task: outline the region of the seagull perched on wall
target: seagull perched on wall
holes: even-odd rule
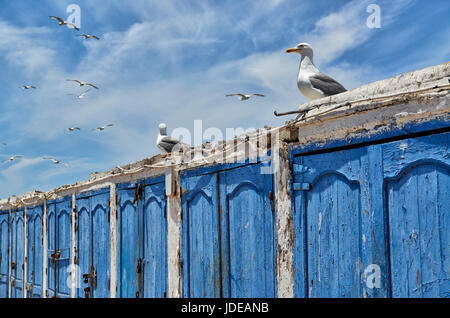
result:
[[[70,81],[78,83],[79,86],[81,87],[86,86],[90,86],[96,89],[100,89],[98,87],[90,83],[86,83],[78,80],[67,79],[66,81]]]
[[[57,164],[55,165],[61,164],[66,166],[70,166],[65,162],[61,161],[51,157],[44,157],[41,159],[45,160],[49,160],[53,162],[53,164]]]
[[[68,132],[72,132],[76,130],[79,131],[81,131],[81,128],[75,127],[69,127],[71,128],[67,128],[66,131]]]
[[[82,34],[78,35],[78,36],[82,37],[86,40],[92,38],[99,40],[100,40],[100,38],[94,35]]]
[[[115,125],[112,124],[109,124],[109,125],[98,127],[91,130],[94,131],[96,130],[99,131],[104,131],[107,127],[111,127]]]
[[[166,124],[162,123],[159,126],[159,134],[157,138],[157,147],[164,153],[171,153],[174,151],[178,151],[183,150],[188,148],[191,149],[190,145],[185,144],[178,140],[170,137],[167,134],[167,128]]]
[[[36,87],[31,85],[24,85],[20,87],[18,87],[24,90],[35,89],[36,89]]]
[[[54,16],[49,16],[49,18],[53,19],[58,21],[58,25],[61,26],[67,25],[68,26],[78,31],[79,31],[79,28],[75,25],[71,23],[65,21],[58,17]]]
[[[20,155],[17,155],[13,156],[9,158],[2,161],[3,163],[7,162],[11,162],[15,160],[20,158],[24,158],[25,157]]]
[[[261,97],[265,97],[265,95],[259,94],[252,94],[246,95],[238,93],[236,94],[230,94],[226,95],[226,97],[237,96],[238,96],[238,97],[241,101],[245,101],[250,99],[253,96]]]
[[[320,99],[321,98],[338,94],[347,91],[342,85],[332,78],[320,72],[314,64],[313,61],[313,49],[309,43],[300,43],[294,48],[287,49],[285,53],[297,53],[301,55],[301,60],[297,83],[298,87],[302,94],[310,100]]]

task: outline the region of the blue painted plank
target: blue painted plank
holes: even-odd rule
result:
[[[27,262],[27,298],[43,298],[42,290],[43,254],[43,243],[42,239],[43,229],[43,206],[39,206],[35,207],[27,208],[27,241],[28,245]]]
[[[15,268],[11,270],[11,298],[23,298],[23,278],[24,244],[24,217],[23,219],[24,210],[13,211],[12,224],[12,232],[11,247],[12,251],[11,260],[11,264],[15,264]]]
[[[70,287],[71,247],[71,198],[67,197],[61,202],[56,203],[56,250],[60,253],[60,257],[56,262],[56,297],[65,298],[70,298]]]
[[[8,292],[9,262],[9,240],[10,242],[9,235],[9,211],[1,211],[0,214],[0,298],[8,298]]]
[[[118,268],[118,285],[119,297],[124,298],[136,298],[136,293],[139,292],[138,280],[138,276],[136,271],[138,260],[140,256],[140,245],[138,229],[139,220],[138,217],[138,202],[134,202],[135,192],[134,188],[128,189],[119,189],[118,219],[119,219],[118,229],[119,233],[118,252],[119,257]]]
[[[92,229],[92,265],[95,269],[97,274],[97,286],[92,290],[94,298],[108,298],[110,295],[109,289],[110,275],[110,237],[109,214],[109,208],[108,204],[109,198],[109,192],[91,197]]]
[[[448,149],[450,134],[446,133],[391,143],[383,145],[384,171],[386,183],[387,210],[389,215],[392,292],[392,297],[450,297],[450,269],[449,256],[450,236],[448,228],[450,219],[450,161]]]
[[[167,295],[167,278],[168,274],[167,259],[167,220],[165,216],[166,211],[165,188],[165,183],[162,183],[149,185],[144,188],[144,203],[143,207],[144,215],[144,225],[143,268],[143,272],[144,298],[162,298]]]
[[[215,298],[220,297],[220,275],[218,221],[217,182],[216,175],[212,174],[203,176],[186,178],[181,178],[181,184],[182,188],[185,192],[182,198],[183,218],[182,231],[182,253],[183,271],[182,275],[183,283],[183,297],[198,298]]]
[[[77,289],[76,294],[78,298],[84,298],[85,296],[84,289],[89,286],[89,282],[85,282],[82,275],[89,274],[92,263],[92,232],[91,209],[91,197],[76,199],[77,219],[77,257],[78,263],[77,284]]]
[[[386,262],[383,208],[382,183],[382,167],[380,150],[375,146],[307,156],[296,158],[294,163],[302,167],[294,176],[294,182],[311,184],[311,191],[295,191],[293,200],[295,235],[294,248],[295,286],[294,291],[296,297],[386,297],[389,293],[388,275]],[[367,274],[374,268],[378,269],[379,277],[377,285],[367,281]],[[369,180],[379,181],[374,187]]]
[[[56,294],[56,267],[57,263],[50,256],[56,252],[56,203],[48,203],[47,206],[47,259],[48,257],[47,266],[47,280],[48,278],[47,287],[47,297],[50,298],[54,297]]]
[[[276,214],[272,209],[272,205],[270,201],[270,194],[273,190],[272,175],[261,174],[262,164],[256,164],[224,172],[219,175],[220,185],[221,219],[223,276],[224,296],[235,298],[271,298],[276,296],[275,247],[275,231],[274,227]]]

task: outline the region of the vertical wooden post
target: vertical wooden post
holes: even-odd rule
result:
[[[181,198],[179,176],[178,172],[174,167],[166,169],[166,184],[167,206],[168,245],[168,298],[181,298],[181,268],[180,264],[181,246]]]
[[[276,225],[277,227],[278,247],[277,264],[278,298],[294,298],[294,277],[293,258],[294,232],[293,221],[291,211],[290,182],[289,152],[280,139],[277,132],[272,134],[273,169],[277,215]]]
[[[117,221],[118,213],[117,209],[116,192],[116,185],[111,183],[110,190],[110,250],[110,298],[117,298],[117,234],[118,236],[117,229]]]
[[[72,222],[71,223],[71,252],[72,250],[71,257],[71,267],[69,273],[71,281],[70,297],[75,299],[76,295],[77,281],[79,277],[80,273],[78,273],[77,266],[75,261],[76,255],[76,224],[77,220],[76,209],[76,198],[75,194],[72,194],[71,215]]]
[[[23,290],[22,288],[23,294],[23,298],[27,298],[27,269],[28,251],[27,230],[27,207],[25,206],[24,205],[23,216],[24,227],[23,232],[23,244],[24,248],[23,257],[23,267],[22,282]]]
[[[12,210],[10,206],[9,211],[9,217],[8,234],[9,238],[8,251],[8,298],[11,298],[12,288],[11,290],[11,285],[12,267],[11,269],[12,253],[12,214],[11,216]]]
[[[42,253],[43,257],[43,264],[42,269],[43,271],[42,276],[43,274],[42,288],[43,298],[47,298],[48,272],[47,274],[48,260],[47,255],[48,251],[47,230],[47,202],[48,201],[44,200],[43,207],[43,217],[42,238],[42,243],[43,249]]]

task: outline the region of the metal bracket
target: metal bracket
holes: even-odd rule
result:
[[[307,183],[294,183],[293,186],[293,190],[296,191],[308,191],[312,189],[312,188],[311,184]]]

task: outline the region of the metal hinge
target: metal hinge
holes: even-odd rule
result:
[[[274,196],[273,192],[270,192],[269,195],[270,205],[272,213],[276,212],[275,211],[275,207]]]
[[[294,174],[299,174],[304,173],[309,171],[309,168],[303,165],[299,164],[293,164],[293,170]]]
[[[307,183],[293,183],[293,190],[296,191],[308,191],[312,189],[312,188],[311,184]]]

